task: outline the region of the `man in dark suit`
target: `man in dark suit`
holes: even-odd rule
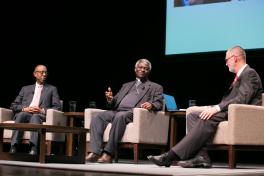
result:
[[[207,168],[211,167],[211,162],[207,151],[206,144],[211,141],[213,136],[214,136],[219,123],[228,119],[228,108],[229,104],[243,104],[262,105],[262,92],[263,90],[261,80],[256,71],[246,64],[246,53],[240,46],[236,46],[229,49],[226,53],[226,65],[229,69],[229,71],[234,73],[237,75],[229,89],[224,95],[220,103],[216,105],[197,107],[197,106],[188,108],[186,112],[189,112],[186,117],[187,121],[187,134],[183,139],[168,152],[158,156],[148,156],[148,159],[157,165],[169,167],[173,161],[178,161],[179,166],[191,168],[194,167],[202,167]]]
[[[141,59],[136,62],[135,67],[136,80],[124,84],[117,94],[114,97],[110,87],[108,89],[105,93],[107,101],[107,105],[111,108],[111,110],[99,113],[96,117],[92,118],[90,128],[91,144],[92,152],[85,158],[88,162],[111,163],[117,147],[118,143],[122,138],[127,124],[133,121],[133,113],[132,109],[136,107],[156,111],[161,110],[163,106],[163,90],[162,86],[156,83],[152,82],[148,80],[148,76],[151,70],[151,63],[146,59]],[[104,131],[108,123],[113,123],[109,135],[109,139],[105,147],[102,149],[103,135]]]
[[[35,67],[33,74],[36,79],[36,83],[33,85],[23,86],[19,94],[11,105],[10,109],[12,109],[15,115],[14,116],[15,123],[27,123],[42,124],[42,122],[46,121],[46,110],[52,108],[52,109],[61,110],[61,106],[60,99],[58,93],[57,88],[51,85],[45,83],[47,76],[47,67],[43,65],[39,65]],[[21,141],[23,136],[23,131],[14,130],[12,134],[12,139],[11,144],[10,153],[16,153],[18,145]],[[30,141],[31,150],[30,150],[29,154],[36,155],[38,148],[38,132],[31,132]]]

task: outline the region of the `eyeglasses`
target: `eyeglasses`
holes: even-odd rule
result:
[[[228,58],[225,59],[226,62],[230,59],[234,57],[238,57],[242,55],[241,54],[239,55],[232,55]]]
[[[43,75],[43,74],[47,75],[49,73],[46,71],[36,71],[34,72],[39,73]]]
[[[228,62],[228,60],[229,60],[236,57],[241,56],[239,55],[234,55],[230,56],[230,57],[225,59],[226,62]]]
[[[225,59],[226,62],[230,59],[234,57],[234,55],[231,56]]]

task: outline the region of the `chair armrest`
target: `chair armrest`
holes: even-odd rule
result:
[[[264,144],[264,135],[263,131],[264,127],[264,107],[262,106],[249,105],[241,104],[230,104],[228,110],[228,123],[229,135],[230,139],[229,140],[230,144],[238,144],[242,145],[244,144],[257,145]]]
[[[87,108],[85,109],[84,122],[84,127],[88,129],[90,129],[91,118],[95,117],[99,112],[102,112],[106,110],[91,108]]]
[[[166,144],[168,139],[169,121],[169,115],[166,115],[164,111],[156,111],[156,112],[145,110],[147,109],[139,108],[134,108],[133,111],[134,116],[133,121],[134,130],[134,134],[138,134],[139,142],[158,143],[162,143]]]
[[[6,121],[12,120],[13,116],[13,114],[12,110],[4,108],[0,108],[0,123]]]
[[[46,119],[46,123],[47,125],[51,125],[66,126],[67,124],[67,119],[63,114],[63,112],[58,110],[52,109],[48,109],[47,112]]]

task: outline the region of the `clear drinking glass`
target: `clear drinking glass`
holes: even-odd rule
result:
[[[75,101],[71,100],[70,102],[69,100],[69,112],[76,112],[77,101]]]

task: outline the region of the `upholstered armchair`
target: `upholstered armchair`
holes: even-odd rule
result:
[[[64,117],[63,112],[56,110],[52,109],[48,109],[47,111],[46,120],[47,121],[42,124],[48,125],[52,125],[65,126],[67,125],[67,119],[68,118]],[[61,133],[47,133],[46,135],[47,155],[50,155],[51,153],[51,143],[54,142],[61,143],[65,141],[65,134]],[[4,108],[0,108],[0,123],[14,123],[12,110]],[[5,129],[3,139],[4,139],[4,143],[9,143],[11,142],[12,130],[9,130]],[[30,132],[28,131],[27,130],[24,134],[22,143],[28,143],[30,138]]]
[[[119,147],[129,148],[133,148],[134,156],[134,162],[138,164],[139,156],[139,149],[146,148],[154,148],[165,149],[167,145],[169,125],[169,117],[164,111],[152,112],[145,109],[139,108],[134,108],[133,111],[134,115],[132,123],[127,124],[127,126],[123,137],[120,143]],[[90,129],[91,118],[94,118],[98,112],[101,112],[105,110],[88,108],[85,111],[85,128]],[[109,134],[111,127],[111,123],[109,123],[104,133],[103,139],[104,143],[108,141]],[[87,139],[86,137],[87,145],[87,151],[89,151],[90,135],[91,134],[87,133]],[[116,153],[115,159],[118,163],[117,151]]]
[[[228,121],[224,121],[220,123],[218,127],[212,143],[209,147],[211,149],[221,149],[228,150],[228,160],[229,168],[236,168],[236,151],[241,150],[264,150],[264,135],[263,131],[264,127],[264,94],[262,94],[262,106],[249,105],[241,104],[230,104],[228,108]],[[186,113],[188,114],[191,111],[195,109],[189,108]]]

